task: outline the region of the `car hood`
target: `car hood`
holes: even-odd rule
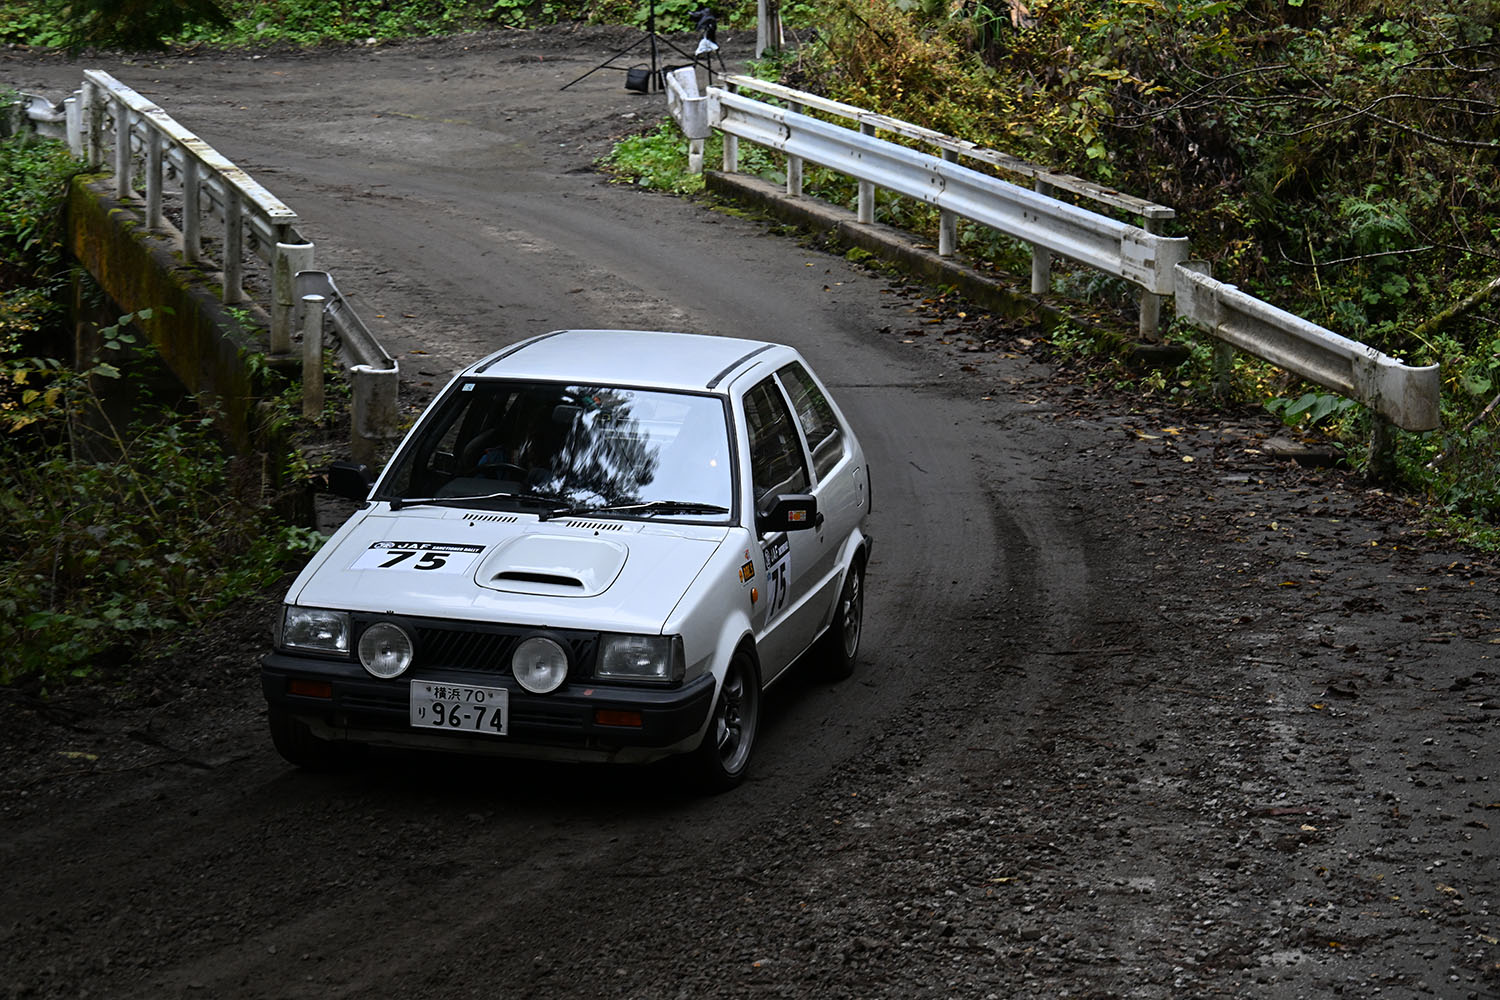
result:
[[[382,505],[356,515],[318,553],[288,594],[287,601],[306,606],[378,613],[622,631],[656,632],[729,532],[726,527],[562,518],[542,522],[531,516],[429,508],[393,512]]]

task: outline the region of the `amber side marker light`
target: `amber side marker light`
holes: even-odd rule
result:
[[[333,693],[331,682],[291,679],[288,683],[288,693],[302,696],[327,699],[331,699]]]
[[[596,725],[630,727],[639,728],[643,726],[642,714],[638,711],[599,709],[595,713],[595,721]]]

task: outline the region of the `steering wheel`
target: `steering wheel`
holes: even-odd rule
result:
[[[473,473],[477,477],[488,478],[500,480],[510,480],[523,483],[527,480],[527,471],[520,466],[512,463],[494,463],[478,466]]]

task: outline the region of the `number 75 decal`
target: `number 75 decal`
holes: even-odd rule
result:
[[[434,572],[465,572],[484,549],[482,545],[427,542],[376,541],[351,564],[350,568],[357,570],[408,570]]]
[[[790,574],[790,541],[783,535],[762,550],[766,567],[767,587],[767,598],[766,613],[768,622],[783,610],[787,602]]]

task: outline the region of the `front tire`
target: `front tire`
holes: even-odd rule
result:
[[[712,794],[727,791],[739,785],[746,774],[758,729],[761,695],[759,674],[753,659],[741,649],[734,654],[722,684],[703,740],[690,759],[693,778],[700,791]]]
[[[855,668],[862,636],[864,593],[863,581],[864,571],[862,560],[856,557],[849,569],[840,593],[833,620],[824,636],[820,657],[826,674],[832,679],[841,680],[851,676]]]
[[[278,752],[287,762],[305,770],[320,772],[345,770],[357,763],[363,748],[357,745],[324,740],[312,734],[308,726],[282,709],[271,707],[268,711],[268,724],[273,744]]]

